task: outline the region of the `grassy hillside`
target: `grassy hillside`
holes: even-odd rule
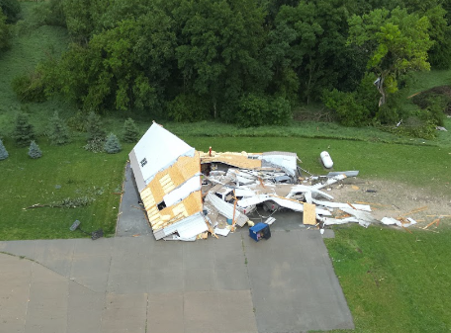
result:
[[[39,62],[50,56],[58,57],[67,47],[68,41],[67,31],[63,28],[57,27],[42,26],[36,29],[26,29],[20,20],[14,30],[14,37],[12,40],[12,46],[10,50],[0,54],[0,134],[6,135],[10,133],[14,120],[15,112],[21,108],[27,110],[34,125],[39,133],[44,130],[48,116],[52,114],[54,110],[64,111],[70,109],[74,108],[63,101],[54,100],[41,103],[31,103],[23,104],[17,98],[11,87],[11,80],[20,75],[26,74],[31,72]],[[32,9],[41,4],[36,2],[21,2],[23,19],[26,20],[31,14]]]

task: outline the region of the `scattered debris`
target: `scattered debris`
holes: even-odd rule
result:
[[[78,229],[80,231],[85,234],[90,235],[92,240],[95,240],[99,238],[103,237],[103,230],[101,229],[98,230],[93,232],[87,232],[81,229],[80,224],[82,223],[78,220],[75,220],[73,224],[71,225],[70,230],[70,231],[74,231]]]
[[[298,166],[301,161],[295,153],[277,151],[260,153],[234,152],[216,152],[210,146],[207,153],[196,150],[158,124],[154,123],[129,154],[131,166],[137,187],[141,197],[142,205],[156,239],[192,241],[199,239],[206,239],[209,235],[226,237],[238,227],[242,228],[247,224],[250,228],[250,236],[257,241],[271,236],[269,226],[277,221],[271,214],[281,210],[289,210],[301,213],[300,220],[305,225],[314,226],[324,233],[324,226],[355,223],[365,227],[377,223],[405,228],[418,223],[409,216],[427,209],[427,207],[421,207],[395,218],[386,216],[380,220],[375,218],[371,213],[374,208],[384,206],[376,203],[360,202],[334,202],[333,196],[323,191],[324,187],[329,192],[333,185],[344,186],[343,180],[359,175],[359,171],[330,172],[323,176],[315,176]],[[332,168],[333,163],[328,153],[324,151],[321,155],[321,161],[325,168]],[[259,215],[260,222],[254,224],[248,217]],[[361,190],[358,186],[350,185],[354,191]],[[438,223],[437,219],[425,228]],[[269,216],[260,216],[263,210]],[[373,188],[364,192],[375,193]]]
[[[440,126],[436,126],[436,130],[445,131],[446,131],[448,130],[444,127]]]

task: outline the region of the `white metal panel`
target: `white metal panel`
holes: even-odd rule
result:
[[[172,234],[175,232],[179,233],[180,237],[185,238],[191,238],[199,234],[208,230],[205,220],[202,214],[197,213],[179,221],[163,229],[165,236]]]
[[[270,163],[276,165],[283,167],[287,171],[289,171],[292,176],[294,176],[296,172],[297,164],[297,155],[293,153],[286,153],[280,152],[282,153],[274,152],[266,152],[268,153],[263,153],[262,159],[265,161]]]
[[[328,201],[317,200],[312,198],[313,203],[323,206],[335,208],[349,208],[350,206],[349,204],[345,203],[332,202]],[[370,205],[358,204],[352,204],[352,206],[359,210],[370,212],[372,211]]]
[[[138,162],[139,169],[146,184],[148,184],[151,180],[158,172],[163,170],[175,163],[180,156],[194,156],[195,149],[191,147],[182,140],[156,123],[153,124],[135,146],[133,149],[135,155]]]
[[[210,192],[209,192],[206,197],[206,201],[209,201],[221,214],[227,218],[228,218],[232,219],[234,215],[234,209],[235,211],[235,218],[236,222],[239,226],[243,226],[247,221],[248,220],[247,216],[241,213],[236,209],[235,210],[234,205],[228,203],[219,198],[215,195]]]
[[[164,201],[167,207],[171,206],[175,204],[189,196],[193,192],[201,190],[201,180],[199,175],[198,175],[191,178],[177,188],[173,190],[164,196]]]

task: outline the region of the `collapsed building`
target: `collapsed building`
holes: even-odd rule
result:
[[[209,234],[226,236],[229,232],[246,225],[254,226],[249,216],[263,209],[268,217],[265,222],[271,225],[275,220],[271,214],[282,209],[286,209],[302,213],[302,223],[306,225],[315,225],[322,228],[327,225],[356,222],[365,227],[374,222],[379,222],[371,216],[371,206],[333,202],[333,197],[321,190],[348,177],[357,176],[358,171],[332,172],[323,177],[310,177],[309,182],[301,175],[300,160],[296,153],[276,151],[260,153],[234,152],[217,153],[210,148],[208,152],[198,151],[157,123],[152,125],[129,154],[130,162],[135,182],[151,228],[156,239],[193,241],[199,238],[207,238]],[[336,208],[347,214],[344,218],[334,218],[332,213]],[[381,223],[388,224],[390,220],[385,220]],[[390,224],[397,224],[392,219]]]

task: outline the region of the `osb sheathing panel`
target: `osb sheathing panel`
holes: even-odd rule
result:
[[[179,203],[173,206],[167,207],[160,211],[158,209],[156,203],[152,206],[146,207],[147,212],[150,225],[154,231],[164,228],[174,223],[179,221],[184,218],[199,212],[202,210],[202,199],[200,190],[192,193],[186,198]]]
[[[209,153],[200,152],[201,163],[222,163],[236,167],[246,169],[252,169],[261,168],[261,160],[257,159],[249,159],[247,153],[212,153],[212,156],[209,156]]]
[[[151,192],[153,201],[157,204],[163,201],[163,197],[168,193],[181,185],[196,174],[200,173],[200,160],[198,152],[192,157],[181,156],[172,166],[158,173],[141,193],[141,197],[145,208],[147,209],[147,205],[143,194],[148,188]],[[154,205],[151,201],[148,206]]]

